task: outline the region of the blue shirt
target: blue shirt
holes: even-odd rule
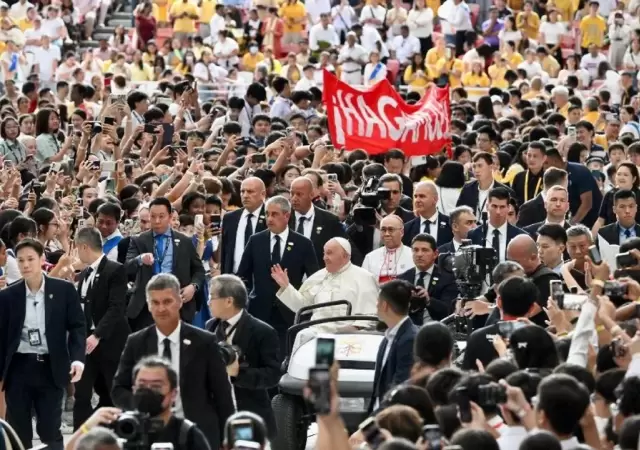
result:
[[[161,239],[158,238],[159,234],[153,232],[154,244],[154,274],[161,273],[171,273],[173,268],[173,247],[174,243],[171,228],[161,236],[164,236],[164,241],[159,246]],[[158,272],[158,265],[161,261],[161,264]]]
[[[631,238],[636,237],[635,228],[635,226],[631,226],[630,228],[625,228],[619,223],[618,222],[619,238],[619,244],[621,244],[627,240]]]
[[[580,222],[590,228],[593,226],[598,217],[600,206],[602,202],[602,194],[599,189],[595,179],[587,167],[576,163],[568,162],[566,168],[569,178],[568,189],[569,195],[570,209],[572,216],[576,214],[581,204],[580,196],[584,193],[588,192],[592,192],[592,207],[585,217]]]

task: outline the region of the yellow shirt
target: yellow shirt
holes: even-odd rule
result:
[[[440,52],[436,47],[432,47],[434,48],[429,49],[426,55],[426,64],[427,68],[435,70],[435,67],[438,60],[445,57],[445,53],[444,49]]]
[[[484,73],[480,75],[475,74],[471,72],[466,72],[462,77],[462,85],[470,87],[490,87],[490,80],[488,76]]]
[[[254,55],[247,53],[243,56],[242,61],[242,65],[245,71],[249,71],[251,72],[255,71],[257,64],[263,61],[265,57],[263,53],[259,52]]]
[[[600,16],[593,17],[589,15],[589,16],[583,18],[580,23],[579,28],[582,35],[581,47],[586,48],[592,44],[602,47],[604,43],[604,38],[607,27],[606,21]]]
[[[112,65],[113,64],[111,60],[107,60],[103,62],[102,71],[104,73],[105,73],[109,72]]]
[[[302,32],[304,28],[304,22],[294,23],[295,20],[306,19],[306,10],[304,5],[301,2],[297,1],[293,4],[286,3],[281,6],[279,13],[284,22],[284,32],[292,33],[295,32]]]
[[[511,9],[515,11],[520,11],[523,7],[524,1],[522,0],[507,0],[506,5]]]
[[[560,64],[558,62],[554,57],[548,55],[542,60],[541,64],[543,71],[547,73],[550,77],[555,78],[558,74],[561,68]]]
[[[434,13],[437,13],[438,10],[441,5],[441,1],[439,0],[426,0],[426,6],[431,9]]]
[[[608,150],[608,148],[609,144],[605,135],[603,134],[596,134],[593,139],[594,143],[601,146],[604,150]]]
[[[568,101],[563,107],[558,110],[558,114],[559,113],[566,119],[568,118],[569,110],[569,108],[571,105]]]
[[[532,89],[521,97],[523,98],[521,99],[526,100],[537,99],[541,97],[545,98],[547,97],[545,93],[541,91]]]
[[[516,52],[513,52],[510,57],[505,53],[501,56],[506,59],[507,63],[512,70],[516,70],[519,64],[521,64],[524,60],[524,59],[520,53]]]
[[[412,79],[414,73],[410,64],[405,70],[404,75],[404,80],[407,85],[412,88],[417,89],[422,89],[426,87],[429,81],[429,79],[425,77],[421,76],[417,76]],[[426,73],[425,66],[421,69]]]
[[[196,6],[188,1],[186,2],[180,1],[173,4],[170,9],[170,16],[175,18],[173,29],[174,32],[179,33],[195,33],[196,31],[195,20],[189,17],[183,18],[178,18],[181,14],[185,13],[189,15],[198,16],[198,10]]]
[[[139,65],[135,63],[130,64],[131,77],[131,81],[137,82],[154,81],[154,74],[152,68],[146,64],[143,63],[142,69],[140,69]]]
[[[152,14],[154,18],[155,18],[157,22],[161,22],[168,23],[169,21],[169,9],[171,4],[171,0],[154,0],[152,10]]]
[[[17,25],[23,33],[25,30],[33,28],[33,22],[31,21],[26,17],[25,18],[18,20]]]
[[[597,111],[592,111],[583,115],[582,120],[585,120],[591,123],[594,127],[599,117],[599,112]]]
[[[216,0],[202,0],[202,4],[200,6],[200,16],[199,21],[200,23],[209,24],[215,12],[215,8],[217,3]]]
[[[451,61],[447,61],[445,58],[441,58],[436,64],[436,70],[438,74],[445,66],[449,68],[449,82],[450,88],[455,88],[461,86],[461,81],[462,73],[464,69],[464,62],[460,59],[455,59]],[[459,74],[457,75],[450,74],[455,71]]]
[[[518,13],[516,20],[517,29],[522,31],[527,38],[537,40],[539,33],[540,19],[537,13],[531,11],[528,17],[526,17],[524,12]]]
[[[555,6],[559,13],[561,17],[558,21],[567,22],[572,20],[575,14],[575,11],[572,0],[553,0],[549,2],[549,6]]]
[[[488,74],[491,80],[491,87],[494,87],[502,89],[507,89],[509,86],[509,84],[504,77],[508,69],[506,65],[503,67],[499,67],[493,63],[488,69]]]

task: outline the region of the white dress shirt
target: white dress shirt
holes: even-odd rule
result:
[[[452,5],[449,17],[447,21],[451,26],[453,32],[464,31],[471,31],[473,28],[471,20],[471,15],[469,6],[463,1],[456,5]]]
[[[101,255],[96,261],[89,266],[92,269],[89,275],[84,281],[81,288],[81,296],[84,300],[86,298],[88,290],[92,285],[95,280],[98,269],[101,262],[105,255]],[[90,329],[92,330],[95,329],[95,325],[92,321]],[[83,311],[85,307],[85,300],[81,304]]]
[[[227,320],[226,321],[228,325],[226,332],[231,331],[230,333],[226,334],[226,342],[230,344],[231,344],[236,331],[237,326],[236,326],[242,316],[244,310],[241,310],[241,311],[232,317]]]
[[[495,186],[495,181],[493,181],[487,190],[483,190],[478,187],[479,193],[478,198],[478,202],[475,213],[478,220],[479,221],[481,217],[481,213],[487,211],[488,203],[488,197],[489,191]]]
[[[319,42],[325,42],[329,43],[333,47],[338,47],[340,44],[340,40],[336,31],[334,27],[330,23],[326,28],[321,24],[323,23],[319,23],[313,26],[312,26],[309,32],[309,46],[310,50],[315,51],[320,50],[319,46]]]
[[[178,386],[180,386],[180,340],[181,321],[179,323],[175,330],[168,336],[163,335],[161,331],[157,328],[156,329],[158,344],[158,355],[162,356],[164,352],[164,339],[168,338],[170,342],[171,356],[171,366],[175,371],[178,377]],[[178,389],[174,406],[174,414],[179,417],[183,417],[183,411],[181,399],[180,389]]]
[[[234,56],[230,56],[233,51],[239,50],[239,45],[234,39],[226,37],[223,42],[219,41],[214,45],[213,51],[215,57],[216,55],[218,65],[226,69],[229,69],[238,64],[240,58],[236,55]]]
[[[25,354],[49,354],[46,336],[45,313],[45,280],[43,276],[40,288],[36,292],[32,292],[25,281],[26,293],[26,306],[24,323],[22,329],[20,342],[17,352]],[[29,330],[35,330],[39,331],[40,341],[40,345],[31,345],[29,338]]]
[[[501,262],[505,261],[506,257],[507,237],[507,230],[508,222],[505,221],[505,223],[497,229],[500,233],[499,238],[499,248],[498,261]],[[493,233],[495,229],[489,222],[487,226],[486,244],[485,245],[486,248],[493,248]]]
[[[433,265],[426,271],[425,272],[425,276],[423,281],[424,285],[420,287],[423,287],[428,290],[429,284],[431,280],[433,273],[434,267]],[[417,267],[415,268],[416,272],[414,280],[414,285],[418,285],[419,280],[421,271]]]
[[[246,244],[244,241],[245,229],[247,224],[248,216],[250,212],[245,209],[242,213],[236,232],[236,238],[234,252],[234,273],[236,273],[239,267]],[[253,233],[255,234],[259,216],[262,206],[261,206],[252,212],[253,216],[251,219]]]
[[[433,32],[433,25],[434,13],[432,9],[428,7],[424,7],[421,11],[414,8],[409,11],[407,19],[407,24],[409,27],[411,35],[420,38],[426,38],[431,36]]]
[[[438,220],[439,218],[439,214],[437,210],[436,210],[435,214],[428,218],[420,217],[420,233],[424,232],[425,223],[428,219],[430,222],[429,228],[430,230],[429,234],[438,242],[438,230],[439,224]]]
[[[331,10],[331,2],[328,0],[306,0],[304,4],[307,14],[310,18],[312,24],[317,24],[320,20],[320,15],[324,13],[328,14]]]
[[[394,37],[391,43],[392,48],[396,54],[396,58],[402,63],[408,63],[411,59],[414,54],[421,52],[419,39],[417,37],[410,35],[405,38],[401,35],[399,35]]]
[[[275,236],[280,236],[280,258],[282,259],[287,241],[289,233],[289,228],[287,227],[284,231],[278,234],[273,234],[275,233],[270,232],[270,254],[273,252],[276,241]]]
[[[366,5],[361,9],[360,22],[363,23],[368,19],[377,19],[383,24],[385,19],[387,10],[384,6],[380,5],[372,6],[374,5]],[[381,25],[377,26],[371,23],[367,23],[363,26],[368,27],[377,28],[383,26]]]
[[[497,440],[500,450],[511,450],[519,448],[521,443],[528,435],[527,430],[522,426],[505,426],[500,436]]]
[[[220,31],[225,29],[226,25],[224,17],[218,14],[214,14],[209,24],[210,30],[210,35],[211,43],[215,45],[218,40],[218,35]]]
[[[299,221],[301,217],[305,217],[306,219],[303,224],[304,236],[311,239],[313,224],[315,213],[315,209],[312,204],[311,207],[304,215],[297,212],[295,212],[295,226],[294,230],[297,232]]]

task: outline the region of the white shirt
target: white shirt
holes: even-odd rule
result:
[[[41,26],[40,30],[51,38],[52,41],[59,39],[59,31],[61,27],[65,27],[64,21],[59,17],[52,19],[43,19],[41,22]]]
[[[528,432],[524,427],[520,426],[504,426],[502,432],[500,436],[497,440],[500,450],[511,450],[519,448],[522,441],[528,436]]]
[[[589,52],[582,57],[580,64],[580,68],[584,69],[588,72],[591,79],[597,78],[598,68],[599,64],[602,62],[608,61],[607,60],[606,56],[600,53],[594,58]]]
[[[226,28],[225,20],[224,17],[218,14],[214,14],[209,24],[211,37],[210,35],[211,44],[216,44],[218,40],[218,35],[220,31]]]
[[[381,50],[380,55],[381,58],[389,57],[389,52],[386,44],[382,41],[382,37],[376,28],[368,26],[370,27],[363,27],[362,34],[360,38],[361,45],[367,51],[366,60],[368,60],[368,54],[377,49],[377,43],[379,42],[381,46]]]
[[[317,24],[320,20],[320,15],[323,13],[330,13],[331,9],[331,2],[328,0],[306,0],[304,4],[305,4],[305,8],[310,19],[312,24]]]
[[[524,61],[518,65],[517,68],[525,70],[528,78],[530,79],[536,76],[541,76],[543,73],[542,67],[539,62],[535,61],[531,63]]]
[[[540,26],[540,34],[544,35],[544,39],[546,44],[552,44],[554,45],[560,42],[561,36],[567,32],[566,25],[559,22],[552,23],[545,21]]]
[[[247,243],[244,240],[244,235],[247,222],[247,218],[250,212],[244,209],[238,224],[236,235],[234,254],[234,273],[237,272],[241,261],[244,249]],[[252,212],[253,216],[251,219],[251,223],[253,232],[255,234],[260,212],[262,206],[261,206]]]
[[[6,264],[4,268],[4,273],[6,277],[7,286],[12,283],[21,279],[22,277],[20,273],[17,261],[15,257],[7,253],[7,259]]]
[[[287,241],[289,233],[289,228],[287,227],[284,231],[278,234],[273,234],[275,233],[270,232],[270,254],[273,253],[276,242],[277,241],[276,236],[280,237],[280,258],[282,259]]]
[[[43,276],[40,288],[35,292],[31,292],[25,281],[26,295],[25,301],[26,305],[24,323],[22,328],[21,337],[17,353],[30,354],[49,354],[46,336],[45,311],[45,280]],[[29,334],[29,330],[38,330],[40,339],[40,345],[34,346],[30,345]]]
[[[503,262],[506,258],[507,236],[507,228],[508,222],[506,222],[500,227],[496,229],[500,232],[499,239],[499,251],[498,258],[499,262]],[[493,248],[493,237],[495,228],[488,222],[487,227],[486,243],[485,246],[487,248]]]
[[[297,212],[295,212],[295,229],[297,233],[297,231],[300,218],[305,217],[306,219],[303,224],[304,236],[310,239],[312,234],[314,217],[315,213],[315,209],[312,204],[308,212],[304,215]]]
[[[370,62],[365,66],[364,75],[364,86],[371,86],[382,80],[386,78],[387,74],[387,70],[386,65],[380,62],[376,64]],[[374,71],[376,68],[377,65],[379,67],[374,77]]]
[[[226,335],[226,342],[231,344],[236,331],[236,326],[242,316],[244,310],[241,311],[226,321],[228,325],[225,332],[232,331]],[[217,326],[221,326],[222,321],[221,323]]]
[[[362,46],[356,43],[353,47],[349,47],[349,45],[345,44],[340,51],[338,58],[338,63],[342,64],[343,69],[343,73],[354,72],[360,70],[361,66],[366,62],[369,52]],[[353,61],[346,62],[346,58],[351,58]]]
[[[425,221],[430,220],[429,233],[437,242],[438,238],[438,229],[440,225],[438,221],[439,215],[438,211],[436,210],[435,214],[428,218],[420,217],[420,233],[424,233]]]
[[[242,137],[249,137],[252,127],[252,120],[254,116],[262,112],[260,105],[255,105],[251,106],[245,98],[245,104],[239,115],[238,121],[242,127]]]
[[[428,290],[429,284],[431,280],[431,278],[433,274],[434,267],[433,265],[426,271],[425,272],[425,276],[423,281],[424,285],[420,287],[426,287],[424,288]],[[419,280],[421,271],[416,267],[416,272],[414,280],[414,285],[418,285]]]
[[[382,365],[381,370],[383,370],[386,364],[390,351],[393,341],[399,330],[406,320],[410,320],[408,316],[406,316],[397,324],[393,328],[389,329],[385,332],[385,339],[387,340],[387,344],[384,355],[383,354]]]
[[[325,42],[329,43],[332,47],[336,47],[340,45],[340,40],[336,31],[332,24],[329,24],[326,29],[322,24],[323,23],[319,23],[313,26],[312,26],[309,32],[309,46],[310,50],[315,51],[319,51],[319,42]]]
[[[101,262],[105,255],[101,255],[96,261],[89,266],[92,270],[88,277],[84,281],[81,288],[81,297],[85,298],[90,287],[93,283],[99,266]]]
[[[305,77],[302,77],[296,84],[294,88],[294,91],[308,91],[309,89],[313,87],[317,87],[317,83],[314,77],[312,80]],[[315,72],[314,75],[315,77]]]
[[[16,20],[22,19],[26,17],[28,8],[35,6],[28,1],[24,3],[19,2],[14,4],[10,7],[9,14],[10,17]]]
[[[361,11],[360,20],[361,23],[368,19],[377,19],[383,24],[386,16],[386,9],[384,6],[380,5],[375,6],[371,5],[365,5]],[[370,23],[367,23],[363,26],[377,28],[382,25],[377,26]]]
[[[431,8],[425,6],[421,11],[413,8],[409,11],[407,19],[407,24],[409,27],[411,35],[418,38],[423,38],[430,37],[433,32],[433,24],[434,14]]]
[[[162,356],[164,352],[164,339],[168,338],[170,342],[171,356],[171,366],[175,371],[178,377],[178,386],[180,386],[180,338],[181,322],[179,322],[175,330],[168,336],[164,336],[161,331],[157,328],[156,329],[158,344],[158,355]],[[179,417],[183,416],[180,388],[178,389],[174,405],[174,414]]]
[[[109,260],[117,262],[118,260],[118,247],[117,245],[111,249],[107,255],[106,255]],[[122,236],[121,232],[117,228],[113,233],[106,238],[105,237],[104,242],[108,241],[108,240],[117,236]]]
[[[208,66],[201,62],[199,62],[194,66],[193,74],[196,79],[205,81],[209,82],[211,81],[215,81],[220,78],[225,78],[228,74],[227,70],[211,62]]]
[[[340,5],[333,7],[331,11],[332,17],[334,17],[333,24],[336,30],[345,30],[347,31],[351,29],[355,15],[355,12],[351,6],[347,5],[343,7]]]
[[[410,269],[414,267],[411,248],[402,244],[401,246],[393,250],[388,250],[385,246],[372,251],[365,256],[362,266],[362,268],[370,272],[380,281],[381,279],[394,278]]]
[[[478,204],[475,212],[477,216],[478,220],[480,220],[481,214],[482,212],[487,211],[488,198],[488,194],[490,190],[494,187],[495,181],[493,181],[488,189],[484,190],[479,188]]]
[[[398,36],[395,36],[391,42],[391,48],[396,52],[396,58],[402,63],[409,63],[413,55],[421,52],[420,43],[418,38],[410,34],[406,39],[401,35]]]
[[[454,32],[463,31],[469,31],[473,29],[471,21],[471,15],[469,6],[463,1],[456,5],[452,5],[451,9],[450,14],[447,20],[451,26]]]
[[[232,52],[239,49],[238,43],[233,39],[229,38],[225,38],[223,43],[219,41],[215,43],[213,50],[214,54],[217,58],[218,65],[226,69],[230,69],[231,68],[239,63],[239,59],[237,55],[233,56],[229,56]]]
[[[561,440],[560,443],[563,450],[571,450],[577,448],[581,445],[577,438],[574,435],[570,438],[565,440]]]

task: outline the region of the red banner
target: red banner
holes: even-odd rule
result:
[[[400,96],[396,90],[386,79],[369,88],[360,91],[339,80],[333,74],[324,70],[323,101],[326,107],[330,134],[334,146],[351,150],[360,148],[371,154],[385,153],[392,148],[401,149],[407,157],[438,153],[451,143],[450,134],[450,97],[448,88],[429,87],[420,101],[412,105],[407,104]]]

